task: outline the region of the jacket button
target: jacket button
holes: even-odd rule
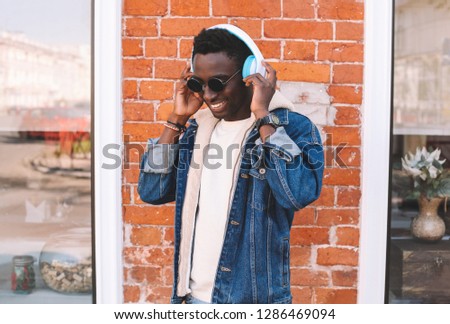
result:
[[[252,150],[249,148],[247,150],[246,148],[246,153],[251,153]]]
[[[233,220],[231,220],[231,224],[234,225],[239,225],[239,223]]]
[[[220,270],[221,268],[221,271],[227,272],[231,272],[231,269],[221,266]]]
[[[242,173],[241,172],[241,176],[240,174],[241,178],[248,178],[249,177],[248,174]]]
[[[262,175],[266,173],[266,169],[262,168],[260,168],[259,171],[260,174]]]

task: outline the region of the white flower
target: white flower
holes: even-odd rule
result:
[[[440,173],[438,169],[432,165],[428,168],[428,169],[430,176],[430,178],[434,179],[437,178],[438,174]]]

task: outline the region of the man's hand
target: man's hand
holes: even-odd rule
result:
[[[250,109],[254,114],[256,118],[261,118],[267,115],[269,112],[268,110],[270,102],[275,92],[277,79],[276,76],[276,71],[267,63],[263,61],[262,64],[266,70],[266,79],[259,73],[253,74],[243,79],[243,80],[247,86],[253,85],[253,95],[251,104]]]
[[[193,114],[199,110],[203,103],[203,100],[198,93],[195,93],[189,90],[187,86],[187,81],[193,74],[190,70],[190,63],[188,63],[182,72],[180,80],[176,83],[175,98],[175,102],[174,109],[169,119],[170,121],[178,123],[184,125],[187,121]]]

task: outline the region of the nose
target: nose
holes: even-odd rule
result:
[[[205,84],[203,90],[203,99],[206,101],[213,102],[218,95],[218,92],[211,90],[207,84]]]

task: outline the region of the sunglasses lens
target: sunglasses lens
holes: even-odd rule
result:
[[[201,83],[196,78],[192,77],[187,81],[187,86],[191,91],[196,92],[201,92],[203,89],[203,87]]]
[[[224,85],[220,79],[214,78],[212,78],[208,80],[208,86],[211,90],[215,92],[219,92],[223,90],[224,89]]]

